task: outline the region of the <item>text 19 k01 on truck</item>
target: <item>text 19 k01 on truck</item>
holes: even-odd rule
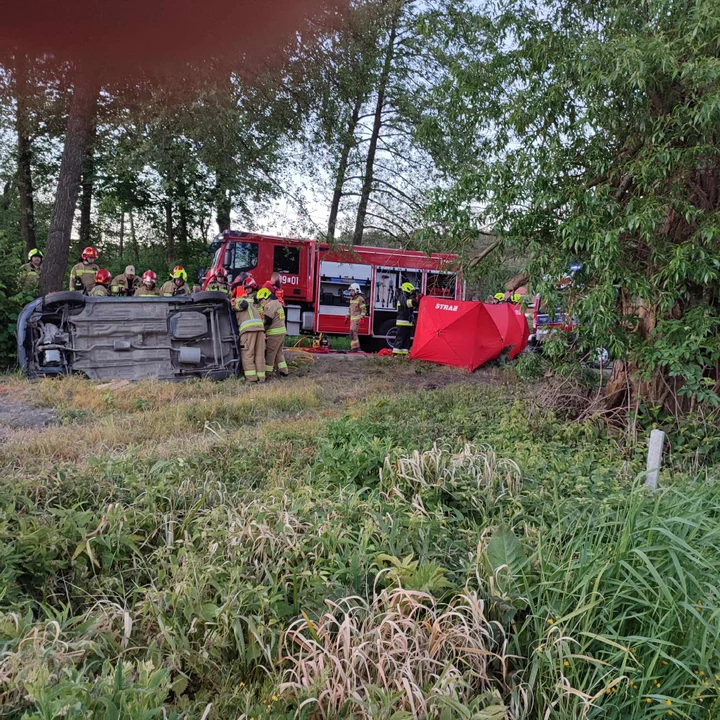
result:
[[[218,235],[213,244],[215,252],[212,265],[206,275],[205,286],[215,270],[224,267],[231,281],[242,272],[251,272],[260,285],[274,272],[280,273],[285,298],[288,334],[311,333],[345,334],[350,283],[359,283],[367,303],[368,315],[360,324],[360,335],[365,338],[381,338],[391,343],[394,338],[397,294],[403,282],[410,282],[425,295],[456,300],[464,299],[464,285],[458,267],[458,257],[450,254],[427,254],[415,251],[364,246],[339,246],[310,240],[290,239],[251,233],[228,231]]]

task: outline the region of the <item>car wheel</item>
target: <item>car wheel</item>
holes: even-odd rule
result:
[[[43,309],[54,309],[61,305],[66,305],[70,307],[80,307],[85,304],[86,296],[79,292],[73,291],[61,291],[59,292],[51,293],[44,297]]]

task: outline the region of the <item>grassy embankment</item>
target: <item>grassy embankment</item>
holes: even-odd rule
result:
[[[533,404],[527,389],[490,373],[469,383],[461,373],[417,366],[396,371],[388,361],[347,361],[324,372],[306,367],[292,380],[249,389],[242,382],[168,384],[140,383],[113,393],[79,380],[30,383],[10,377],[0,384],[0,396],[56,408],[61,424],[43,430],[6,430],[0,450],[0,718],[104,717],[246,718],[341,717],[388,718],[574,718],[719,717],[720,677],[720,490],[717,468],[700,469],[675,454],[662,478],[664,489],[652,497],[638,486],[644,451],[623,446],[598,425],[563,422]]]

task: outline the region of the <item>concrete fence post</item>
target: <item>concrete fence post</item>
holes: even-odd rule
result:
[[[654,428],[651,433],[649,441],[647,464],[647,472],[645,485],[654,490],[658,487],[659,472],[662,464],[662,460],[665,438],[665,432]]]

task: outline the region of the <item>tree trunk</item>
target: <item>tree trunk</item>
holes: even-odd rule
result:
[[[27,59],[23,52],[16,55],[16,91],[17,109],[16,122],[18,161],[17,174],[17,181],[20,209],[20,228],[25,247],[25,254],[36,247],[36,240],[31,162],[32,162],[32,150],[30,138],[28,98],[30,91],[27,74]]]
[[[216,217],[217,226],[220,233],[230,229],[231,225],[232,196],[231,189],[231,176],[227,169],[221,161],[215,169],[216,181],[215,189]]]
[[[382,126],[382,120],[388,83],[390,78],[394,56],[398,25],[403,5],[398,4],[392,15],[390,31],[382,70],[379,81],[377,102],[375,111],[373,128],[369,144],[364,177],[353,240],[353,244],[362,244],[365,221],[369,201],[372,190],[374,175],[374,165],[378,142]]]
[[[135,262],[137,265],[140,260],[139,246],[138,245],[135,229],[133,208],[131,208],[129,213],[130,231],[131,242],[133,247],[133,251]]]
[[[173,230],[173,209],[171,200],[166,200],[165,203],[166,231],[166,243],[167,257],[169,261],[173,261],[175,257],[174,237]]]
[[[97,107],[99,88],[85,74],[77,73],[72,99],[69,111],[67,130],[58,178],[56,196],[52,214],[46,252],[40,282],[40,290],[42,294],[61,290],[67,265],[73,221],[77,202],[87,145],[92,135]]]
[[[119,240],[119,253],[121,259],[123,257],[124,249],[124,227],[125,215],[124,210],[121,213],[120,225]]]
[[[339,206],[343,195],[343,191],[349,158],[355,139],[355,133],[359,119],[360,112],[362,105],[362,97],[358,96],[355,102],[343,144],[337,173],[331,208],[327,234],[329,242],[333,240],[335,236]]]
[[[185,199],[182,199],[179,203],[179,230],[178,234],[179,248],[179,252],[182,260],[185,261],[187,253],[188,233],[188,218],[187,205]]]
[[[79,234],[80,244],[83,248],[92,244],[92,221],[91,217],[92,203],[92,199],[94,187],[94,143],[96,130],[94,122],[91,133],[86,149],[82,175],[82,192],[80,204],[80,221]]]

